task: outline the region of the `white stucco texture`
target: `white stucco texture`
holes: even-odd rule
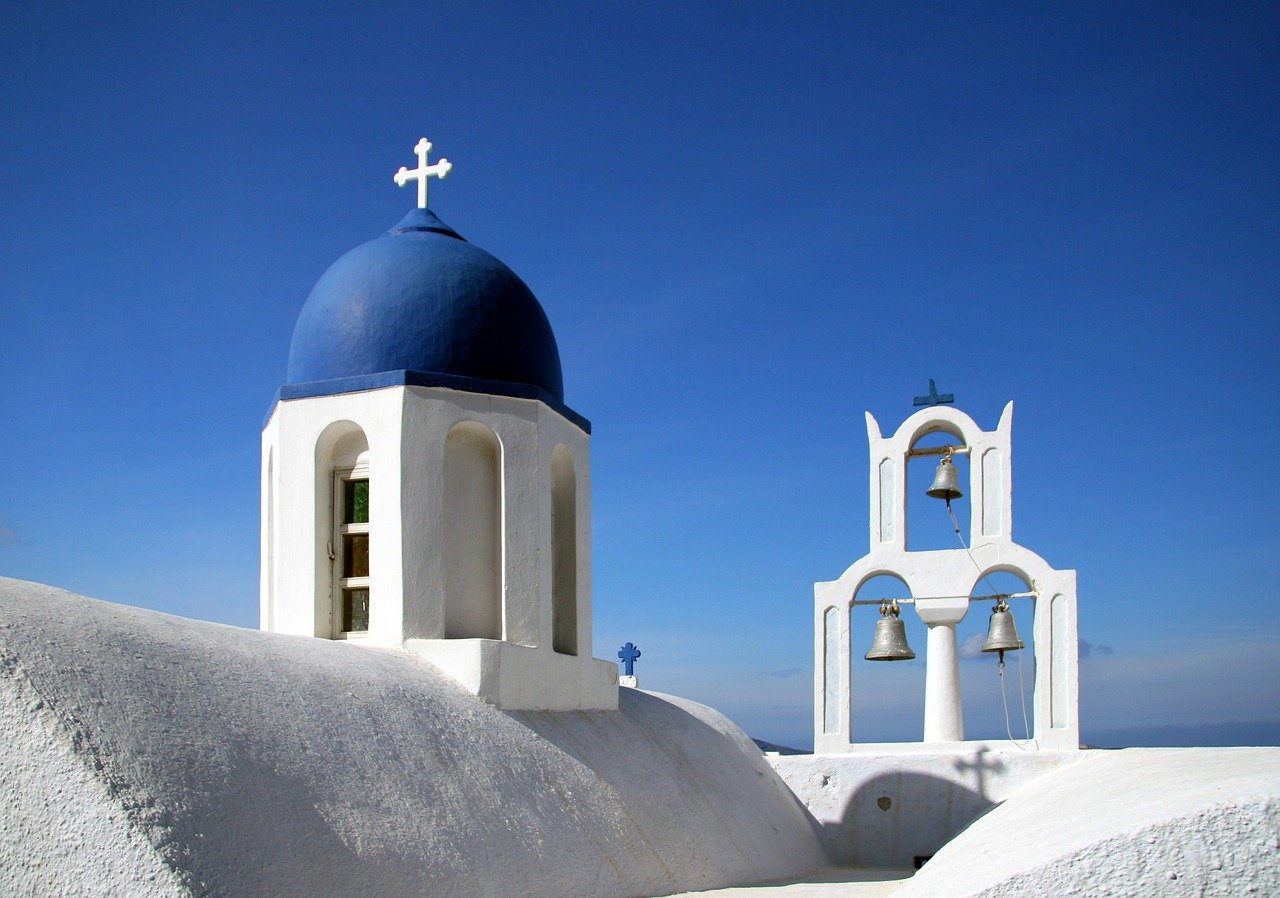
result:
[[[1280,895],[1280,748],[1196,749],[1130,749],[1100,753],[1027,784],[945,846],[895,894],[895,898],[934,896],[1026,896]]]
[[[722,716],[700,705],[634,690],[623,690],[619,711],[503,712],[468,693],[430,664],[401,650],[240,629],[89,600],[51,587],[0,578],[0,777],[0,894],[66,894],[315,896],[376,895],[657,895],[796,876],[826,860],[806,813],[750,740]]]

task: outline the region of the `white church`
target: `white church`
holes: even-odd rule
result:
[[[112,896],[652,896],[731,888],[737,894],[947,896],[1280,894],[1280,749],[1089,749],[1080,747],[1075,571],[1058,569],[1013,539],[1012,403],[990,432],[957,408],[929,402],[886,437],[869,414],[870,552],[813,590],[815,754],[767,755],[728,719],[708,707],[620,682],[616,664],[592,658],[590,421],[567,404],[556,338],[542,305],[513,271],[448,226],[426,207],[428,179],[451,171],[424,138],[394,182],[417,187],[418,203],[395,227],[341,256],[320,278],[300,311],[282,384],[262,431],[260,630],[245,630],[96,601],[40,584],[0,578],[0,894]],[[1033,648],[1032,731],[1026,741],[965,739],[956,623],[989,612],[992,656]],[[919,743],[867,743],[852,712],[864,664],[915,657],[901,625],[904,613],[925,623],[925,704]],[[908,461],[925,455],[940,462],[929,496],[970,499],[958,549],[914,551],[907,544]],[[862,586],[885,575],[900,581],[902,596],[862,598]],[[1000,594],[982,585],[993,574],[1015,574],[1027,588]],[[879,606],[874,632],[855,629],[855,605]]]

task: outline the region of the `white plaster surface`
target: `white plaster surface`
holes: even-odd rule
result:
[[[600,659],[565,655],[495,640],[473,639],[439,639],[435,640],[406,640],[404,648],[440,669],[468,691],[505,710],[615,710],[617,706],[618,682],[617,665]]]
[[[433,667],[403,651],[227,627],[89,600],[51,587],[0,578],[0,703],[6,724],[0,732],[0,757],[6,758],[4,808],[0,815],[0,894],[22,894],[46,875],[58,894],[361,895],[656,895],[797,876],[825,862],[810,820],[752,742],[720,714],[693,703],[627,689],[616,712],[503,712],[469,694]]]
[[[844,753],[768,756],[771,763],[816,821],[832,863],[862,867],[913,868],[915,857],[933,855],[980,816],[1030,782],[1090,756],[1095,752],[1022,751],[1002,743],[913,744],[908,752],[899,744],[889,744],[863,751]]]
[[[1272,748],[1196,749],[1134,749],[1091,753],[1091,757],[1023,787],[948,844],[896,893],[895,898],[987,896],[1193,896],[1280,895],[1280,749]]]
[[[127,895],[145,898],[186,894],[146,836],[131,824],[120,799],[95,771],[96,759],[75,740],[75,735],[31,687],[19,668],[8,668],[13,659],[5,657],[5,675],[0,684],[0,731],[4,749],[0,753],[0,781],[3,785],[3,801],[0,805],[0,888],[5,896],[94,895]]]

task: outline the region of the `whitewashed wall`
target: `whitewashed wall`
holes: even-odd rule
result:
[[[442,668],[471,691],[509,709],[583,710],[617,707],[616,664],[592,659],[592,606],[589,436],[542,402],[435,388],[403,386],[279,402],[263,431],[262,629],[324,638],[334,636],[336,606],[328,547],[332,529],[331,499],[333,468],[348,461],[339,450],[357,433],[366,442],[370,482],[370,623],[365,641],[378,646],[406,647]],[[488,520],[474,510],[486,503],[493,481],[480,475],[483,464],[450,447],[450,433],[475,442],[491,434],[500,463],[500,571],[493,572],[493,582],[479,582],[478,565],[460,555],[488,544]],[[559,604],[576,612],[576,655],[555,652],[556,562],[574,564],[573,576],[558,581],[572,584],[574,601]],[[572,534],[557,541],[554,494],[556,461],[573,476]],[[449,638],[449,621],[462,628],[486,627],[489,611],[465,603],[482,603],[496,589],[501,595],[500,631],[491,638]]]
[[[1051,772],[1084,759],[1093,752],[1023,751],[997,748],[986,742],[917,745],[909,752],[900,745],[862,746],[858,751],[816,755],[772,756],[768,759],[815,820],[830,860],[838,865],[911,869],[917,857],[932,856],[974,821],[1023,786]]]

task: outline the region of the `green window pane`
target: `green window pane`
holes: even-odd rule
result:
[[[368,631],[369,591],[366,587],[361,589],[343,589],[343,607],[342,611],[343,619],[343,631],[348,632],[361,632]]]
[[[362,480],[347,480],[343,482],[343,492],[344,506],[342,524],[369,523],[368,506],[368,500],[369,482],[366,478]]]
[[[369,576],[369,534],[345,534],[343,538],[343,578]]]

